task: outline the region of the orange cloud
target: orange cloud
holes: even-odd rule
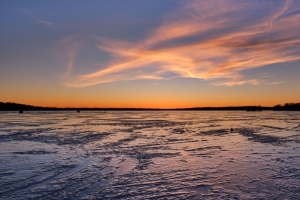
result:
[[[224,85],[228,86],[248,84],[258,85],[265,81],[258,79],[243,80],[241,71],[278,63],[285,63],[300,60],[299,48],[300,40],[300,14],[293,11],[292,5],[293,1],[289,0],[282,3],[281,7],[274,7],[271,2],[260,3],[256,1],[247,1],[237,4],[230,0],[226,1],[189,1],[185,7],[169,15],[160,26],[155,28],[147,37],[139,42],[130,42],[120,41],[99,37],[93,37],[99,50],[104,51],[112,55],[113,59],[100,70],[94,72],[73,77],[69,77],[79,45],[76,41],[76,36],[71,36],[61,41],[59,45],[69,44],[66,53],[68,60],[68,70],[65,76],[69,76],[65,83],[67,86],[78,87],[83,87],[108,82],[144,79],[169,79],[177,77],[195,78],[209,80],[222,79],[211,84],[217,86]],[[257,11],[266,11],[256,16]],[[276,84],[283,83],[278,81],[269,84]]]

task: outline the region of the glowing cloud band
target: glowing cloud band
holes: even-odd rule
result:
[[[244,80],[240,72],[247,69],[257,68],[273,64],[290,62],[300,60],[300,19],[299,4],[290,0],[282,2],[280,6],[274,6],[272,2],[218,0],[220,1],[189,1],[186,6],[167,16],[160,26],[153,28],[152,32],[142,40],[134,43],[109,39],[96,36],[88,36],[94,41],[97,48],[112,55],[112,60],[99,70],[94,72],[77,76],[70,76],[76,55],[79,51],[80,44],[75,35],[65,38],[57,44],[60,48],[64,45],[67,61],[67,72],[64,76],[64,82],[67,86],[78,87],[83,87],[102,83],[129,80],[152,79],[171,79],[177,77],[195,78],[209,80],[215,80],[210,84],[218,86],[223,85],[230,86],[248,84],[258,85],[261,81],[257,79]],[[269,84],[279,84],[283,81],[277,81]]]

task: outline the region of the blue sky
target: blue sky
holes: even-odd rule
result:
[[[54,106],[60,106],[135,107],[174,107],[217,106],[258,104],[267,105],[289,102],[299,102],[300,48],[300,2],[289,0],[284,1],[256,0],[251,1],[241,0],[186,1],[166,0],[143,1],[135,0],[119,1],[115,0],[107,1],[13,1],[3,0],[0,6],[0,101],[11,101],[23,103]]]

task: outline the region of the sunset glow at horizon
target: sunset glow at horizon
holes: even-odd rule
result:
[[[256,105],[269,106],[300,101],[300,1],[287,0],[283,1],[257,0],[223,0],[203,1],[161,0],[141,1],[137,0],[119,1],[13,1],[5,0],[0,3],[0,102],[13,102],[38,106],[71,107],[134,108],[172,108],[238,106]]]

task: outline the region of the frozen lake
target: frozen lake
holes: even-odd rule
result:
[[[34,112],[26,111],[22,114],[7,112],[0,112],[0,199],[300,199],[300,112],[276,112],[270,111],[256,112],[234,111],[84,111],[78,114],[74,111]]]

